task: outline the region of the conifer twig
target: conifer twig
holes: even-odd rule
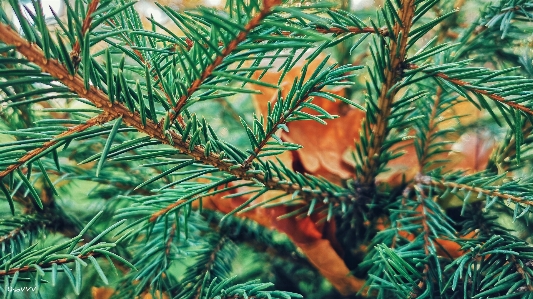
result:
[[[87,33],[93,20],[92,15],[96,10],[98,6],[100,0],[92,0],[88,6],[86,15],[83,22],[81,32],[82,37]],[[70,57],[75,68],[77,69],[81,60],[80,54],[81,48],[79,39],[76,39],[76,41],[72,48],[70,55]]]
[[[392,109],[392,103],[396,94],[396,90],[390,91],[399,79],[398,74],[405,59],[406,54],[408,37],[415,11],[415,0],[403,0],[398,13],[401,23],[396,20],[393,30],[396,37],[402,36],[399,40],[391,39],[389,63],[390,67],[384,70],[385,81],[382,84],[377,105],[379,110],[376,122],[372,129],[373,137],[369,145],[368,154],[363,167],[361,181],[364,185],[370,185],[374,183],[377,169],[379,168],[379,158],[382,153],[382,147],[387,135],[388,120]]]
[[[217,55],[213,62],[205,67],[199,78],[193,81],[187,90],[186,94],[182,95],[178,100],[175,107],[167,113],[171,125],[177,116],[185,105],[187,100],[194,92],[198,90],[202,82],[210,76],[215,69],[217,67],[223,62],[224,58],[232,53],[242,41],[246,39],[250,31],[256,28],[261,22],[271,11],[274,6],[281,4],[281,0],[263,0],[263,8],[245,25],[243,30],[232,40],[227,45],[221,52],[221,55]],[[163,118],[159,123],[160,127],[164,122]]]
[[[270,139],[279,129],[279,125],[286,124],[287,119],[300,105],[302,103],[309,99],[309,94],[319,91],[319,88],[314,87],[310,89],[306,94],[302,95],[300,99],[285,112],[271,127],[270,131],[265,133],[265,136],[258,146],[254,149],[254,153],[249,155],[247,159],[242,163],[241,168],[244,169],[248,169],[253,161],[261,151],[267,144]]]
[[[21,273],[24,272],[33,272],[38,270],[34,267],[30,266],[22,266],[24,267],[12,268],[8,270],[0,270],[0,277],[8,275],[12,275],[16,273],[17,272]],[[75,259],[61,258],[62,259],[53,260],[48,262],[37,264],[41,268],[46,268],[50,267],[54,264],[58,264],[57,265],[70,263],[75,261]],[[97,257],[102,255],[96,252],[88,252],[90,253],[77,255],[77,259],[81,259],[83,260],[89,258],[90,256]]]
[[[466,184],[462,184],[458,183],[445,181],[431,180],[431,184],[438,186],[442,186],[451,188],[455,188],[484,194],[488,196],[495,196],[505,200],[509,200],[514,202],[517,204],[522,204],[530,206],[533,206],[533,200],[527,200],[520,197],[502,193],[497,190],[490,190],[479,187],[474,187]]]
[[[16,162],[7,167],[4,171],[0,172],[0,181],[5,177],[25,163],[31,160],[31,159],[44,152],[52,146],[58,143],[58,138],[65,137],[85,130],[96,125],[100,125],[109,121],[115,118],[105,113],[94,117],[86,121],[85,123],[77,125],[58,135],[53,139],[45,143],[40,147],[34,149],[30,151],[23,156]]]
[[[441,72],[437,72],[432,74],[435,77],[437,77],[467,89],[478,94],[484,95],[493,100],[501,103],[511,107],[518,110],[525,112],[526,114],[533,115],[533,110],[517,103],[506,100],[505,98],[499,95],[488,92],[490,91],[478,89],[474,87],[471,87],[470,83],[459,79],[450,78],[449,76]],[[420,68],[414,64],[409,64],[408,67],[410,69],[415,69]],[[425,72],[424,70],[421,71]]]
[[[436,128],[436,123],[435,123],[438,107],[440,103],[442,95],[442,88],[439,86],[437,86],[436,94],[436,98],[434,102],[430,113],[429,120],[428,130],[426,132],[425,137],[421,139],[425,141],[422,151],[421,150],[422,155],[419,160],[418,167],[419,168],[418,173],[423,174],[424,167],[427,163],[428,156],[429,152],[430,143],[432,135]]]
[[[380,28],[377,30],[373,27],[361,27],[363,28],[352,26],[348,26],[344,28],[333,27],[329,28],[315,28],[315,31],[326,34],[330,33],[337,34],[350,33],[354,34],[369,33],[374,33],[379,34],[385,37],[389,36],[389,32],[388,28],[384,27]]]
[[[17,237],[22,233],[27,230],[35,226],[37,227],[40,226],[44,226],[45,223],[47,223],[47,220],[36,219],[32,219],[35,220],[27,223],[24,223],[21,227],[17,227],[12,230],[7,234],[0,236],[0,244]]]
[[[220,240],[212,250],[208,260],[207,261],[204,268],[202,269],[202,273],[206,274],[210,271],[214,264],[216,260],[218,254],[223,248],[225,244],[228,240],[226,236],[221,236]],[[200,297],[202,293],[202,284],[200,284],[195,290],[193,299],[200,299]]]

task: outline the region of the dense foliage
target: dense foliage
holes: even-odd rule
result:
[[[228,0],[224,7],[183,9],[170,3],[152,5],[160,14],[156,18],[137,8],[135,2],[120,0],[65,0],[61,13],[43,5],[42,0],[0,2],[0,205],[0,291],[5,298],[423,298],[533,298],[533,252],[528,224],[533,204],[530,149],[533,109],[533,69],[530,46],[533,2],[522,0],[498,0],[488,5],[474,1],[387,0],[371,10],[356,10],[347,4],[320,1]]]

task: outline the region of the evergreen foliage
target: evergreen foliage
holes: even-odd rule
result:
[[[321,1],[228,0],[224,8],[199,7],[188,11],[157,4],[172,28],[151,17],[148,28],[130,0],[65,0],[66,15],[47,18],[41,0],[0,2],[0,181],[2,213],[0,226],[0,292],[6,298],[17,298],[19,286],[37,287],[30,298],[91,298],[91,287],[110,286],[118,298],[533,298],[533,251],[528,223],[532,218],[531,135],[533,115],[533,66],[529,49],[533,4],[525,0],[498,0],[482,8],[476,1],[385,0],[375,12],[351,11],[348,5]],[[360,138],[354,143],[352,177],[339,183],[283,162],[279,157],[287,152],[298,153],[302,145],[279,138],[294,122],[316,122],[326,125],[337,117],[313,101],[320,97],[364,112],[363,120],[344,119],[346,124],[360,127]],[[284,236],[241,215],[262,208],[286,207],[288,212],[277,219],[309,219],[336,227],[336,257],[350,274],[344,278],[354,284],[344,288],[325,273],[330,272],[297,247],[295,235]],[[467,170],[449,167],[452,145],[459,134],[487,130],[499,142],[485,167]],[[269,103],[264,115],[253,112],[249,105],[232,112],[230,101],[250,102],[250,95],[260,94],[257,86],[278,89],[276,100]],[[222,195],[227,199],[246,198],[230,211],[212,211],[203,207],[203,200]],[[477,121],[466,125],[455,108],[467,102],[482,111]],[[416,174],[405,173],[397,183],[383,178],[402,158]],[[213,103],[226,107],[227,120],[215,122]],[[260,265],[241,265],[245,250],[269,252],[250,254]],[[287,73],[304,63],[299,76],[293,80]],[[264,78],[271,70],[280,72],[276,82]],[[280,85],[290,78],[290,89],[284,94]],[[346,92],[344,96],[331,91],[341,86]],[[295,282],[295,272],[305,280]]]

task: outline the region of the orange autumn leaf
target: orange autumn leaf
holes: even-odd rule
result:
[[[279,217],[293,211],[300,206],[287,206],[283,205],[269,208],[258,207],[244,213],[238,213],[237,216],[253,220],[267,228],[275,229],[286,234],[291,240],[317,269],[341,294],[346,295],[358,292],[364,284],[364,280],[359,279],[353,276],[338,253],[340,247],[334,238],[335,232],[335,226],[334,221],[328,222],[318,220],[325,216],[319,213],[311,215],[310,217],[292,217],[281,219]],[[203,199],[202,204],[203,208],[213,209],[226,213],[233,210],[245,202],[248,198],[244,196],[240,197],[224,198],[224,196],[247,190],[243,187],[215,195]],[[270,198],[274,195],[267,193],[256,200],[260,202]]]
[[[461,135],[459,139],[452,147],[452,151],[449,156],[450,160],[450,170],[456,170],[461,169],[471,174],[485,169],[488,163],[491,154],[497,144],[495,137],[488,131],[481,131],[479,130],[475,132],[469,132]]]
[[[92,287],[91,290],[92,298],[95,299],[111,299],[115,291],[113,288],[105,287]],[[167,294],[163,293],[162,297],[160,291],[156,291],[155,296],[155,297],[150,294],[149,292],[145,292],[140,295],[142,296],[138,296],[134,299],[170,299],[170,298]]]

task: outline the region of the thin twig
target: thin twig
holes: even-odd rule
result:
[[[105,113],[94,117],[86,121],[85,123],[77,125],[58,135],[53,139],[45,143],[40,147],[34,149],[30,151],[23,156],[16,162],[7,167],[4,171],[0,172],[0,181],[5,177],[25,163],[29,161],[33,158],[42,153],[60,141],[56,140],[59,138],[68,136],[85,130],[96,125],[100,125],[107,122],[115,118]]]
[[[87,12],[82,25],[81,33],[81,37],[85,36],[87,33],[93,20],[92,15],[96,10],[100,0],[92,0],[88,6]],[[81,52],[81,48],[79,39],[78,38],[72,48],[70,55],[71,60],[73,64],[76,69],[81,61],[80,52]]]
[[[330,28],[315,28],[316,31],[320,33],[324,33],[326,34],[330,33],[337,34],[350,33],[354,34],[369,33],[377,33],[385,37],[389,36],[389,33],[388,28],[384,27],[380,28],[377,30],[373,27],[361,27],[363,28],[352,26],[347,26],[349,27],[341,28],[334,27]]]
[[[484,194],[488,196],[495,196],[503,199],[512,201],[518,204],[522,204],[530,206],[533,206],[533,200],[527,200],[520,197],[502,193],[497,190],[489,190],[479,187],[475,187],[464,184],[457,183],[453,182],[449,182],[433,180],[430,183],[434,185],[460,189]]]
[[[8,275],[12,275],[16,273],[17,272],[21,273],[24,272],[32,272],[36,271],[36,267],[28,266],[24,266],[22,267],[16,268],[12,268],[6,271],[7,270],[0,270],[0,277]],[[54,264],[58,264],[57,265],[70,263],[75,261],[75,259],[61,258],[63,259],[59,259],[43,263],[37,264],[41,268],[46,268],[50,267]],[[96,257],[100,255],[100,254],[92,252],[83,255],[81,254],[76,257],[79,259],[86,259],[90,257],[91,256]]]
[[[45,224],[49,222],[47,220],[37,219],[32,219],[33,221],[27,223],[23,223],[23,225],[12,230],[7,234],[0,236],[0,244],[12,239],[18,236],[25,231],[26,231],[33,227],[45,226]]]
[[[418,162],[419,173],[423,175],[423,169],[427,162],[429,150],[431,143],[431,139],[433,134],[437,128],[437,124],[435,123],[437,111],[439,106],[442,95],[442,88],[439,86],[437,86],[435,103],[434,101],[433,106],[430,115],[428,129],[425,134],[424,138],[419,139],[424,141],[424,145],[421,154],[422,154]]]
[[[231,54],[237,47],[240,43],[246,39],[250,31],[257,27],[266,16],[270,13],[273,6],[279,5],[282,2],[278,0],[265,0],[263,9],[262,9],[245,25],[244,30],[239,33],[233,40],[228,43],[226,47],[222,50],[220,55],[217,55],[213,62],[205,68],[199,78],[193,81],[187,90],[188,91],[179,98],[175,107],[170,111],[167,114],[171,124],[179,114],[189,98],[194,92],[198,90],[202,82],[208,78],[216,68],[223,62],[224,58]],[[159,123],[160,127],[164,122],[164,117]]]
[[[375,125],[370,128],[372,132],[366,132],[367,135],[371,133],[373,136],[369,145],[367,158],[365,161],[360,181],[365,185],[373,185],[376,176],[376,172],[379,167],[379,158],[382,154],[383,144],[386,138],[388,129],[388,121],[392,108],[392,103],[397,91],[389,91],[399,79],[398,72],[405,58],[408,37],[414,15],[415,5],[415,0],[404,0],[398,13],[402,23],[396,22],[394,28],[394,36],[399,36],[401,33],[401,38],[398,42],[394,39],[391,39],[390,52],[390,67],[384,70],[385,80],[382,85],[378,102],[379,113]]]
[[[208,260],[205,265],[205,266],[203,270],[204,275],[208,273],[211,269],[216,261],[217,255],[223,248],[223,247],[228,240],[226,236],[222,236],[217,244],[213,249]],[[199,284],[197,288],[194,294],[195,294],[193,298],[196,299],[200,299],[203,284]]]
[[[509,106],[513,108],[524,112],[527,114],[533,115],[533,110],[521,105],[507,100],[503,97],[496,94],[490,93],[489,91],[485,90],[478,89],[470,86],[470,83],[459,79],[450,78],[449,76],[443,73],[437,72],[431,74],[434,76],[443,79],[454,84],[465,88],[469,90],[478,94],[484,95],[491,99]],[[419,68],[418,66],[413,64],[409,64],[408,67],[410,69],[415,69]],[[422,71],[426,73],[423,69]]]
[[[243,162],[241,168],[244,169],[249,169],[252,162],[266,145],[272,136],[279,130],[278,126],[286,123],[288,117],[290,117],[293,112],[299,107],[299,105],[309,99],[309,94],[320,90],[315,87],[309,90],[306,94],[302,95],[300,99],[287,111],[283,113],[279,120],[272,124],[270,131],[266,133],[264,138],[254,150],[254,153],[249,155],[247,159]]]

